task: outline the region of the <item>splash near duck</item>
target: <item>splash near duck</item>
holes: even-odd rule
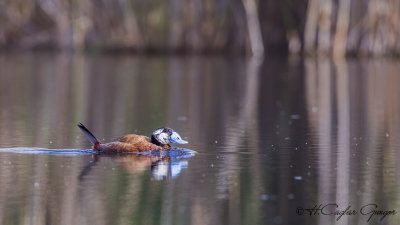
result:
[[[112,153],[135,152],[144,152],[166,150],[170,150],[171,148],[170,143],[183,144],[187,144],[188,142],[183,140],[177,132],[170,128],[166,127],[156,129],[152,134],[150,138],[146,136],[133,134],[128,134],[116,139],[117,140],[107,143],[103,143],[99,142],[97,138],[81,123],[79,123],[78,126],[92,144],[92,149],[95,150],[106,153]]]

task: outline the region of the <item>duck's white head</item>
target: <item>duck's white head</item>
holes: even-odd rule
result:
[[[182,139],[180,135],[172,129],[167,127],[162,127],[164,128],[159,128],[154,131],[153,132],[151,138],[151,139],[154,144],[161,145],[167,145],[171,143],[182,144],[187,144],[188,142]]]

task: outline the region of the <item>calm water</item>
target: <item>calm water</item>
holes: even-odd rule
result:
[[[380,222],[380,216],[361,215],[360,209],[367,204],[376,204],[379,210],[400,210],[400,152],[400,62],[391,60],[331,61],[327,59],[288,60],[270,59],[260,62],[236,58],[200,57],[140,57],[113,55],[101,56],[58,54],[21,54],[0,54],[0,224],[199,224],[392,224],[400,224],[400,214],[389,215]],[[194,157],[168,160],[155,156],[123,155],[109,156],[86,154],[22,154],[21,150],[30,150],[34,147],[54,149],[87,149],[90,145],[75,125],[79,122],[85,123],[100,140],[108,141],[127,133],[149,134],[159,126],[170,126],[190,142],[185,147],[199,152]],[[350,216],[321,215],[321,211],[304,210],[320,205],[338,204],[338,208],[328,205],[323,213],[328,214],[351,207],[356,213]],[[370,212],[374,206],[367,206],[363,212]]]

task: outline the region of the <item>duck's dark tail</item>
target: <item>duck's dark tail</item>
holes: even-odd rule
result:
[[[80,122],[77,126],[79,127],[88,139],[93,145],[94,146],[99,145],[97,144],[101,144],[100,143],[94,135],[81,123]]]

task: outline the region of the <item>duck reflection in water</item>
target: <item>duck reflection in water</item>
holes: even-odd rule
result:
[[[127,153],[117,154],[92,154],[93,160],[88,163],[83,169],[79,176],[79,179],[82,179],[92,171],[96,166],[99,162],[111,161],[119,166],[129,173],[134,174],[139,174],[151,170],[153,176],[155,180],[173,179],[179,176],[179,175],[184,169],[188,167],[188,163],[187,158],[194,156],[195,152],[191,150],[175,148],[171,148],[171,151],[157,151],[156,153],[144,154]]]

